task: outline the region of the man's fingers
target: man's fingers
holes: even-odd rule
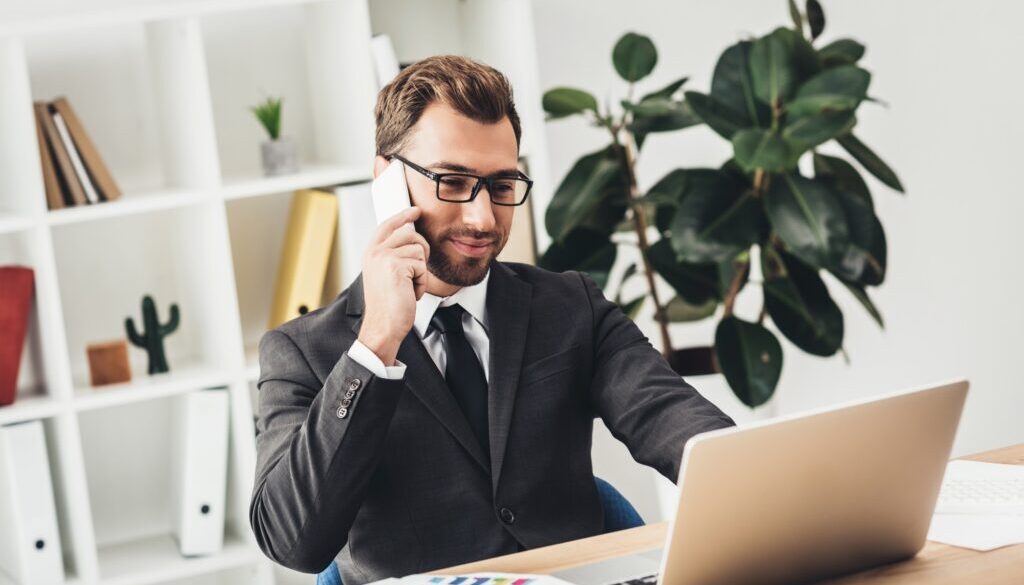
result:
[[[393,249],[394,252],[398,257],[424,261],[428,258],[427,257],[422,246],[417,243],[413,243],[409,244],[406,244]]]
[[[374,238],[374,244],[384,241],[394,232],[403,225],[418,219],[421,213],[421,208],[416,206],[412,206],[386,219],[379,225]]]
[[[413,229],[399,229],[394,232],[383,241],[379,245],[385,248],[397,248],[407,244],[417,244],[422,247],[425,255],[428,256],[430,252],[429,245],[424,237]]]

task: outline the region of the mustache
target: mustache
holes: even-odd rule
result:
[[[481,231],[470,229],[461,229],[456,228],[445,230],[440,236],[446,239],[456,237],[466,238],[480,240],[487,240],[491,243],[497,243],[500,239],[500,234],[493,232]]]

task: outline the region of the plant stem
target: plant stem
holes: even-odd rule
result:
[[[625,132],[625,141],[620,140],[619,131],[612,131],[612,136],[615,144],[622,154],[624,163],[627,173],[629,196],[633,213],[634,226],[638,236],[638,242],[645,275],[651,296],[655,306],[655,318],[658,323],[662,340],[662,354],[667,361],[673,352],[668,327],[668,321],[665,309],[659,298],[654,277],[654,272],[648,259],[647,220],[643,205],[636,202],[640,195],[635,173],[635,158],[632,147],[632,136],[629,132]],[[625,126],[624,122],[616,130]]]

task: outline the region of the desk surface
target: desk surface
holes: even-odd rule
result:
[[[1024,544],[1006,547],[986,552],[980,552],[928,541],[915,558],[839,578],[822,581],[822,585],[845,585],[866,583],[891,585],[976,584],[1003,585],[1021,585],[1024,581]],[[662,522],[633,529],[568,542],[481,561],[438,570],[436,574],[453,574],[491,571],[500,572],[545,574],[599,560],[661,547],[667,535],[668,523]],[[1024,444],[964,457],[973,460],[1024,465]]]

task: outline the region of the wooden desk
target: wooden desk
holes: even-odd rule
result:
[[[988,585],[1024,585],[1024,544],[1006,547],[986,552],[980,552],[928,541],[923,549],[914,558],[839,578],[822,581],[822,585],[880,584],[891,585],[981,584]],[[662,547],[667,536],[668,522],[662,522],[633,529],[568,542],[481,561],[438,570],[436,574],[454,574],[491,571],[500,572],[544,574],[613,557]],[[1024,444],[969,456],[962,459],[1024,465]]]

